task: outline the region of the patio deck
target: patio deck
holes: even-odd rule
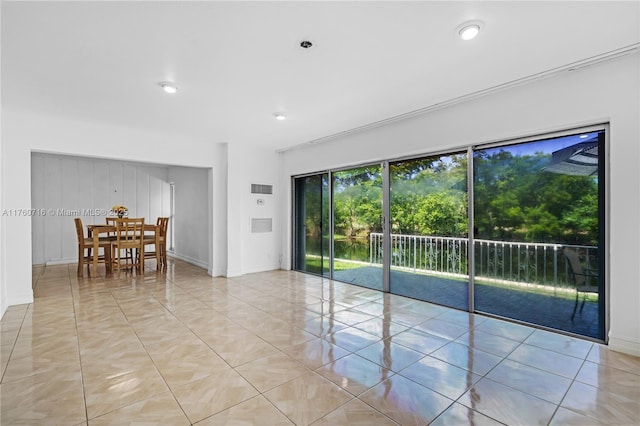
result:
[[[477,312],[483,312],[593,338],[601,339],[597,302],[587,301],[581,314],[577,312],[574,321],[570,320],[576,298],[565,295],[560,297],[549,294],[537,293],[517,288],[506,288],[502,286],[488,285],[475,282],[475,308]],[[468,310],[468,282],[446,277],[421,275],[397,270],[391,270],[391,292],[397,294],[463,310]],[[380,267],[364,266],[362,267],[334,272],[334,279],[375,289],[382,290],[382,273]]]

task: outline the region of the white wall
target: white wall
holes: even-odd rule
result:
[[[209,236],[211,232],[209,202],[209,178],[210,174],[208,169],[201,168],[169,167],[169,179],[175,186],[175,209],[173,221],[175,239],[173,243],[172,255],[209,270],[210,241]]]
[[[237,144],[217,145],[203,138],[191,138],[124,127],[37,115],[27,111],[2,109],[1,183],[0,204],[3,209],[31,209],[31,153],[38,152],[213,169],[208,175],[208,206],[214,206],[214,231],[221,227],[226,229],[226,235],[212,235],[209,244],[214,255],[225,246],[226,261],[215,267],[229,276],[278,268],[280,252],[284,249],[283,268],[290,268],[291,236],[290,176],[339,166],[447,149],[563,129],[582,124],[610,122],[610,230],[609,271],[611,315],[610,346],[615,349],[640,355],[640,292],[639,279],[640,203],[640,129],[638,125],[640,85],[640,60],[638,54],[615,61],[551,77],[372,130],[347,136],[334,141],[281,154]],[[32,302],[31,275],[32,256],[31,237],[31,218],[24,216],[3,217],[0,222],[0,315],[11,305]],[[274,193],[260,209],[250,192],[251,183],[274,184]],[[274,215],[273,233],[252,235],[249,231],[251,217],[266,217]],[[226,176],[221,171],[221,164],[227,167]],[[226,160],[215,157],[226,152]]]
[[[640,220],[640,127],[640,55],[635,54],[614,61],[553,76],[381,127],[350,135],[328,142],[288,151],[283,154],[283,181],[287,186],[284,191],[291,193],[290,176],[353,164],[437,151],[566,129],[585,124],[610,123],[609,189],[610,207],[607,221],[609,225],[610,347],[616,350],[640,355],[640,273]],[[291,268],[291,206],[286,197],[282,199],[286,224],[281,241],[288,262],[282,268]]]
[[[257,147],[248,148],[234,145],[228,145],[228,175],[227,222],[228,236],[227,247],[228,265],[227,276],[234,276],[250,273],[271,270],[280,268],[280,248],[281,218],[276,216],[282,190],[279,186],[279,172],[278,165],[279,155],[273,151]],[[273,218],[273,231],[269,233],[250,233],[251,218],[269,218]],[[251,184],[264,184],[273,185],[273,195],[262,195],[258,196],[251,194]],[[256,204],[258,198],[264,199],[265,203],[261,205]],[[233,253],[240,253],[240,256],[233,256]]]
[[[213,269],[208,272],[213,276],[226,276],[228,259],[227,254],[227,247],[228,235],[227,231],[228,223],[227,215],[228,183],[228,144],[218,144],[215,146],[216,152],[216,164],[211,172],[212,175],[210,181],[212,187],[211,194],[215,194],[215,197],[211,197],[209,201],[210,209],[213,215],[213,227],[210,244],[212,248],[211,252],[210,263]]]
[[[198,250],[198,256],[205,252],[203,260],[210,274],[232,276],[279,268],[281,222],[279,214],[279,155],[275,152],[253,147],[249,144],[216,144],[204,138],[191,138],[146,130],[37,114],[26,111],[3,107],[2,114],[0,181],[0,202],[4,209],[31,209],[31,156],[33,152],[69,156],[90,157],[101,160],[133,162],[142,162],[151,165],[167,165],[176,181],[192,182],[191,172],[197,175],[196,181],[204,180],[188,197],[192,201],[203,199],[204,207],[198,207],[198,218],[207,228],[200,228],[198,244],[207,246]],[[23,216],[0,217],[1,230],[0,251],[0,317],[8,306],[33,302],[31,280],[32,254],[32,232],[31,217]],[[274,184],[274,195],[265,197],[267,204],[257,210],[255,199],[250,193],[250,183]],[[265,234],[250,234],[250,216],[274,216],[273,232]],[[202,168],[196,171],[176,173],[181,168]],[[192,257],[188,251],[184,257]]]
[[[52,116],[44,116],[21,110],[9,109],[3,104],[2,113],[2,187],[0,193],[4,209],[31,209],[31,152],[40,152],[167,165],[211,168],[214,163],[214,145],[205,139],[188,138],[169,134],[105,124],[65,119]],[[7,306],[32,302],[31,273],[32,258],[31,235],[31,218],[26,216],[1,216],[2,233],[1,254],[2,273],[0,294],[3,296],[0,305],[3,314]]]
[[[8,306],[7,289],[4,279],[4,264],[5,258],[4,254],[5,250],[5,240],[3,237],[3,230],[4,224],[0,218],[0,317],[1,319]],[[3,140],[4,132],[2,132],[4,115],[1,113],[2,107],[0,101],[0,167],[3,163]],[[0,213],[4,211],[4,205],[3,198],[0,193]],[[0,189],[2,188],[3,178],[0,172]],[[1,74],[1,58],[0,61],[0,81],[2,81]],[[2,85],[0,83],[0,99],[2,99],[1,92]],[[2,8],[0,6],[0,23],[1,21],[1,12]],[[1,38],[1,30],[0,32],[0,40]]]
[[[33,153],[31,163],[31,208],[47,214],[32,216],[32,264],[41,264],[77,262],[77,241],[73,217],[80,217],[84,224],[103,223],[112,205],[126,205],[129,210],[129,217],[142,217],[154,224],[157,217],[170,215],[168,172],[167,166],[154,166],[118,161],[37,153]]]

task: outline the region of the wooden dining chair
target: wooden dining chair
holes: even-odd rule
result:
[[[123,265],[122,258],[122,250],[125,250],[124,265],[125,268],[135,268],[140,272],[144,272],[144,218],[114,218],[116,228],[115,239],[111,242],[113,250],[112,259],[117,270],[118,276]],[[131,250],[132,256],[126,254],[128,250]]]
[[[119,218],[115,217],[109,217],[109,216],[105,218],[106,224],[114,227],[116,226],[115,221]],[[127,249],[125,253],[128,259],[132,259],[133,257],[133,250],[131,249]],[[107,238],[111,239],[112,241],[116,239],[116,235],[115,231],[113,232],[109,232],[107,236]]]
[[[167,247],[168,231],[169,217],[160,217],[157,224],[160,226],[160,245],[161,255],[160,255],[162,263],[166,268],[167,264]]]
[[[147,228],[148,231],[153,231],[153,233],[146,233],[144,239],[145,248],[144,257],[147,258],[157,258],[157,268],[166,267],[167,265],[166,248],[167,234],[169,218],[167,217],[157,217],[156,225]],[[153,249],[148,249],[146,248],[153,245]]]
[[[105,220],[106,224],[112,226],[116,226],[115,220],[118,218],[114,217],[106,217]],[[108,235],[109,238],[115,239],[115,232],[110,232]]]
[[[78,243],[78,260],[77,277],[83,277],[83,267],[86,263],[89,272],[91,270],[91,266],[93,263],[93,257],[92,253],[93,247],[93,238],[89,238],[85,236],[83,223],[80,217],[74,218]],[[98,263],[104,263],[107,272],[110,272],[111,268],[111,240],[106,237],[99,237],[99,248],[103,248],[103,254],[98,257]]]

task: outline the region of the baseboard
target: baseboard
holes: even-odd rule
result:
[[[243,271],[229,270],[227,270],[226,277],[238,277],[244,275]]]
[[[214,276],[222,276],[230,278],[243,276],[243,275],[255,273],[272,271],[281,269],[277,263],[272,265],[260,266],[252,268],[245,270],[231,270],[223,271],[216,271],[217,275],[211,275]]]
[[[209,269],[208,272],[210,276],[215,277],[225,277],[227,274],[227,270]]]
[[[200,267],[209,271],[210,276],[211,275],[211,271],[208,264],[197,259],[192,258],[188,256],[181,255],[177,253],[168,251],[169,256],[189,263]],[[75,264],[79,261],[75,257],[73,258],[67,258],[51,260],[45,262],[44,265],[47,266],[69,264]],[[216,275],[211,276],[224,276],[223,272]]]
[[[291,270],[292,268],[291,262],[284,262],[284,263],[280,265],[280,269],[285,270]]]
[[[167,254],[171,257],[178,259],[202,268],[208,271],[209,267],[208,263],[202,261],[198,259],[191,258],[191,257],[179,254],[180,253],[172,252],[168,251]]]
[[[46,261],[44,265],[46,266],[55,265],[69,264],[78,262],[78,259],[74,257],[75,258],[68,258],[58,259]]]
[[[276,263],[272,264],[264,265],[253,267],[243,271],[243,274],[248,274],[262,272],[266,272],[276,270],[280,270],[281,268],[279,264]]]
[[[625,337],[620,337],[609,334],[609,340],[608,345],[611,350],[635,356],[640,357],[640,341],[631,338]]]

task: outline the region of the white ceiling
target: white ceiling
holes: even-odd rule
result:
[[[563,2],[522,1],[477,2],[439,1],[335,2],[184,2],[12,2],[2,1],[2,104],[7,107],[187,135],[212,143],[259,144],[278,150],[337,134],[571,64],[637,45],[640,41],[640,2]],[[464,43],[455,31],[464,20],[483,20],[484,27],[476,39]],[[176,81],[179,93],[167,96],[157,85],[162,80]],[[288,120],[280,122],[272,117],[275,111],[286,112]],[[298,45],[303,40],[313,41],[314,47],[304,50]]]

